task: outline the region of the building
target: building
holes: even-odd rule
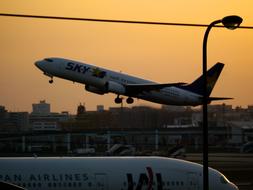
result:
[[[47,101],[44,100],[40,101],[40,103],[34,104],[32,104],[32,114],[49,114],[50,112],[50,104],[49,104],[45,102]]]
[[[3,124],[7,122],[8,118],[8,113],[4,106],[0,106],[0,124]]]
[[[82,114],[86,112],[85,104],[81,104],[81,102],[77,108],[77,116]]]
[[[37,114],[33,114],[35,113],[30,114],[30,122],[33,131],[56,131],[60,130],[59,125],[60,122],[64,122],[68,120],[70,117],[71,116],[67,113],[69,112],[61,112],[63,113],[59,113]]]
[[[27,112],[9,112],[9,120],[8,118],[9,123],[10,123],[15,126],[22,130],[24,130],[28,128],[29,126],[29,113]]]
[[[208,111],[210,112],[214,112],[224,114],[226,112],[231,112],[233,111],[232,106],[233,105],[227,105],[223,103],[224,104],[220,104],[208,105]]]
[[[188,107],[182,106],[167,105],[163,105],[162,104],[161,109],[163,109],[170,112],[183,112],[187,109],[190,109]]]
[[[32,126],[32,130],[35,131],[58,131],[61,129],[58,126],[57,122],[39,121],[41,122],[33,122]]]
[[[104,110],[104,105],[97,105],[97,112],[103,112]]]
[[[32,104],[33,110],[31,114],[30,115],[29,124],[30,122],[31,130],[34,131],[57,131],[61,130],[58,123],[67,121],[70,117],[69,113],[66,111],[59,113],[54,113],[50,111],[50,104],[46,103],[46,102],[44,99],[37,104]]]

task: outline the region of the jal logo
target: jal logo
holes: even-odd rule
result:
[[[90,67],[83,65],[71,62],[68,62],[66,67],[64,68],[67,70],[75,71],[76,72],[85,74],[86,72],[90,70]]]
[[[155,173],[155,176],[154,174],[151,167],[146,167],[146,173],[143,173],[139,174],[138,181],[135,188],[134,183],[133,175],[131,173],[127,173],[128,190],[142,190],[142,187],[147,187],[147,190],[152,190],[152,187],[154,182],[154,178],[156,178],[157,183],[156,184],[158,190],[162,190],[162,177],[161,173]]]

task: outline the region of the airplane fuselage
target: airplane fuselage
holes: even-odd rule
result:
[[[202,190],[202,166],[198,164],[182,160],[159,157],[77,157],[73,158],[0,158],[0,180],[21,186],[30,190],[62,190],[66,189],[71,190],[87,189],[92,190],[139,190],[143,189],[150,190]],[[236,186],[227,180],[221,173],[216,170],[209,168],[210,189],[229,190],[237,190]]]
[[[127,89],[125,85],[130,85],[149,84],[154,85],[159,84],[152,81],[146,80],[136,77],[102,68],[87,64],[85,64],[75,61],[59,58],[50,58],[35,63],[45,74],[51,77],[55,76],[72,81],[84,84],[86,85],[85,88],[88,91],[99,94],[104,94],[109,92],[114,93],[118,95],[123,95],[137,98],[142,99],[153,102],[162,104],[177,105],[190,105],[194,106],[198,105],[202,103],[201,95],[176,87],[177,86],[166,87],[156,90],[143,90],[137,93]]]

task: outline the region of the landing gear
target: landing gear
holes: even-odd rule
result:
[[[118,96],[117,96],[114,101],[115,101],[116,104],[121,104],[122,102],[122,98],[121,98]]]
[[[50,84],[54,83],[53,82],[53,77],[51,77],[51,79],[49,81]]]
[[[126,100],[126,101],[128,104],[132,104],[134,101],[134,99],[130,97],[129,96]]]
[[[114,99],[116,100],[114,100],[116,104],[121,104],[123,100],[123,98],[119,97],[119,95]],[[130,97],[129,96],[126,100],[127,104],[132,104],[134,101],[134,99]]]

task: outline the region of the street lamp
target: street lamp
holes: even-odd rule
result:
[[[207,105],[208,101],[207,92],[207,47],[207,41],[208,35],[212,27],[219,23],[221,23],[227,28],[232,30],[238,28],[242,21],[242,18],[238,16],[233,15],[231,16],[227,16],[220,20],[213,21],[206,29],[203,41],[203,79],[204,83],[203,96],[203,143],[203,190],[208,190],[209,188],[208,173],[208,120]]]

